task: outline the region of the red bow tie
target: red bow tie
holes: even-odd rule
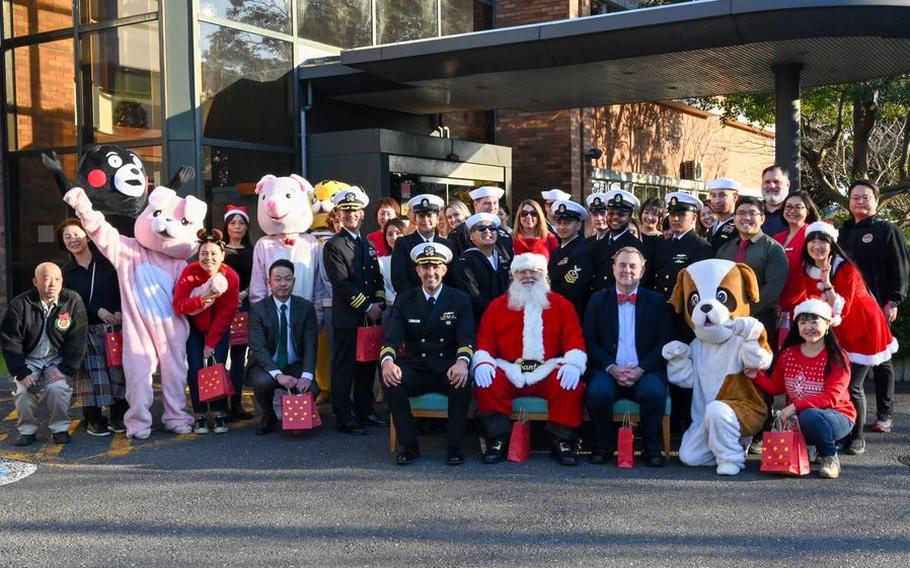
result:
[[[288,237],[284,239],[284,244],[288,245],[289,246],[294,246],[296,242],[296,240],[297,239]]]
[[[629,295],[618,293],[617,296],[617,301],[619,305],[621,305],[626,302],[630,303],[635,304],[637,299],[637,292]]]

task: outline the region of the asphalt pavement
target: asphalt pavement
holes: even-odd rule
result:
[[[386,429],[373,429],[366,438],[335,434],[325,408],[323,429],[296,435],[277,432],[264,437],[254,436],[254,421],[234,425],[228,435],[178,436],[157,431],[148,440],[130,442],[123,437],[93,438],[77,428],[72,445],[63,447],[43,442],[23,452],[12,445],[15,433],[10,397],[2,396],[0,406],[0,473],[37,466],[32,474],[0,487],[0,567],[113,566],[309,566],[718,566],[908,566],[910,556],[910,412],[897,413],[895,433],[870,435],[866,456],[844,457],[841,479],[826,481],[815,476],[789,478],[759,473],[755,456],[738,478],[720,478],[709,468],[687,468],[673,458],[667,468],[652,469],[639,465],[630,471],[584,463],[572,469],[551,462],[540,439],[529,463],[480,465],[476,437],[467,443],[469,463],[457,468],[444,465],[444,438],[439,432],[421,437],[422,459],[407,468],[392,465]],[[910,387],[903,385],[897,401],[901,409],[910,408]]]

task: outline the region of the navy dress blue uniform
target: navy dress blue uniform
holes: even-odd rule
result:
[[[591,289],[595,292],[602,289],[608,289],[616,283],[613,273],[613,257],[620,248],[631,247],[640,250],[647,260],[647,252],[644,243],[627,230],[617,236],[609,234],[592,242],[590,252],[592,257],[594,275],[591,281]]]
[[[482,315],[491,301],[495,298],[507,292],[510,279],[509,265],[495,249],[497,264],[496,269],[489,259],[476,246],[465,250],[462,254],[451,266],[451,283],[470,297],[475,322],[479,322]]]
[[[616,287],[596,292],[591,298],[583,319],[585,342],[587,347],[589,376],[586,393],[586,403],[594,428],[596,448],[611,450],[615,447],[616,429],[613,419],[613,405],[620,397],[640,403],[641,431],[644,443],[645,453],[650,456],[658,455],[661,443],[661,423],[664,415],[667,392],[667,382],[662,347],[673,339],[671,312],[669,305],[660,294],[638,287],[634,305],[634,347],[637,357],[637,365],[645,372],[632,387],[621,387],[606,370],[617,362],[621,326]]]
[[[450,249],[456,259],[467,250],[473,246],[466,223],[463,223],[448,235]],[[499,253],[501,258],[504,259],[507,266],[509,265],[514,255],[513,242],[512,236],[503,227],[497,227],[497,236],[496,249]]]
[[[710,244],[692,229],[687,232],[679,238],[674,238],[657,240],[646,268],[646,273],[642,283],[644,287],[662,294],[665,298],[669,298],[675,286],[678,274],[683,269],[695,262],[708,259],[713,257],[713,252]]]
[[[452,248],[451,242],[447,239],[435,234],[427,241],[417,232],[398,238],[391,256],[390,266],[392,285],[397,295],[412,288],[420,287],[420,280],[416,270],[416,264],[410,259],[410,251],[417,245],[424,242],[432,242],[444,245],[448,248]]]
[[[711,231],[709,241],[715,254],[722,246],[731,240],[738,240],[739,234],[735,226],[735,219],[732,215],[731,217],[719,225],[715,231],[713,227]]]
[[[409,398],[432,392],[448,395],[448,421],[447,442],[448,448],[460,448],[464,437],[466,418],[471,400],[472,389],[469,382],[460,388],[452,387],[447,378],[447,370],[461,357],[469,366],[475,339],[475,325],[470,298],[466,293],[444,284],[437,291],[433,305],[429,303],[421,285],[398,294],[386,325],[384,342],[380,357],[381,363],[389,358],[402,369],[401,382],[395,386],[384,385],[387,403],[398,433],[399,445],[406,447],[415,446],[417,439]],[[399,350],[403,345],[403,353],[399,356]]]
[[[576,235],[573,239],[560,245],[557,249],[551,252],[548,270],[552,291],[560,294],[568,299],[574,306],[580,319],[583,315],[590,296],[593,273],[593,263],[589,241],[580,235]]]

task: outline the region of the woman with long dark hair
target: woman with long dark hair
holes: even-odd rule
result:
[[[890,359],[897,350],[897,342],[892,335],[888,323],[874,298],[868,290],[861,274],[837,242],[838,232],[831,224],[817,221],[806,228],[806,241],[803,253],[803,278],[805,293],[808,298],[819,298],[831,305],[835,318],[842,321],[834,330],[839,343],[846,353],[851,363],[849,392],[857,417],[852,430],[843,441],[844,452],[853,455],[862,454],[865,450],[863,427],[865,421],[866,405],[863,383],[870,368]]]
[[[850,365],[832,330],[835,317],[830,306],[820,299],[808,299],[794,307],[795,323],[790,330],[770,371],[759,373],[754,380],[757,387],[771,395],[786,394],[787,404],[779,413],[779,418],[786,424],[795,417],[808,445],[815,445],[821,462],[819,476],[825,478],[838,478],[840,466],[835,443],[850,432],[856,419],[856,412],[847,391],[850,380]]]
[[[236,206],[228,204],[224,216],[222,233],[226,238],[224,263],[233,269],[239,277],[239,312],[248,314],[250,305],[248,297],[253,258],[253,246],[250,238],[248,209],[244,206]],[[230,375],[236,394],[230,398],[228,421],[248,420],[253,418],[254,414],[245,410],[242,401],[242,393],[246,368],[247,344],[230,345]]]

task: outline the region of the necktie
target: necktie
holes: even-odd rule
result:
[[[435,306],[436,300],[435,296],[431,296],[427,298],[427,302],[429,306],[431,309]]]
[[[278,342],[277,357],[276,365],[282,370],[287,366],[288,360],[288,350],[287,346],[288,340],[288,323],[287,314],[288,306],[285,304],[280,306],[280,318]]]
[[[739,242],[739,247],[735,259],[736,262],[746,262],[746,250],[750,242],[749,240],[745,240],[741,239]]]
[[[626,295],[627,294],[617,293],[617,301],[619,305],[621,305],[626,302],[633,304],[635,304],[637,299],[637,293]]]

